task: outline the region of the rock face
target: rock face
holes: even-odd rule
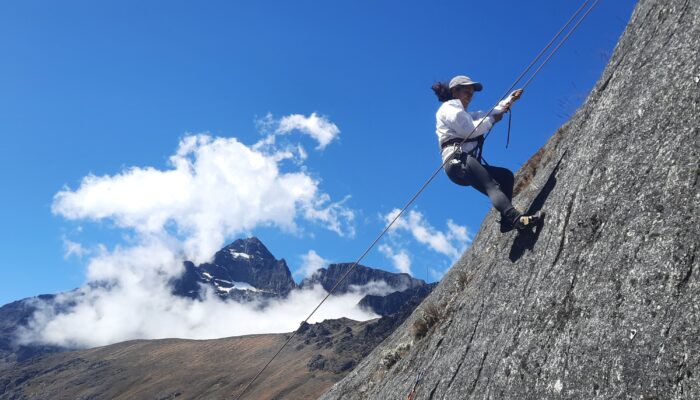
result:
[[[326,399],[404,399],[414,389],[414,399],[613,399],[700,399],[700,281],[698,277],[698,200],[700,105],[700,1],[641,0],[606,69],[583,106],[517,173],[515,205],[531,211],[543,208],[549,212],[545,224],[529,233],[500,234],[494,213],[488,215],[472,245],[417,310],[346,377],[321,398]]]

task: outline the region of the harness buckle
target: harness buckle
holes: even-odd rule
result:
[[[450,147],[454,148],[453,149],[449,156],[450,158],[449,163],[452,164],[458,164],[462,162],[462,158],[463,152],[461,148],[461,144],[459,143],[455,143],[450,146]]]

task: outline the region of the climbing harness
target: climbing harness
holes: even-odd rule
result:
[[[440,146],[443,151],[447,147],[453,147],[454,149],[451,154],[451,162],[456,162],[459,160],[463,161],[462,152],[463,154],[461,147],[464,142],[475,142],[477,143],[476,147],[466,154],[473,156],[481,164],[489,166],[488,162],[483,157],[483,148],[485,141],[485,137],[490,131],[485,134],[476,138],[469,138],[465,140],[458,138],[454,138],[447,141]],[[510,107],[506,111],[509,115],[508,119],[507,136],[506,149],[509,145],[512,121],[512,111]]]
[[[433,173],[423,184],[420,188],[386,226],[361,255],[342,276],[329,291],[328,293],[306,318],[300,325],[300,327],[309,322],[309,320],[327,299],[331,296],[338,287],[344,281],[360,262],[389,230],[402,215],[415,201],[444,167],[454,157],[448,157]],[[501,98],[501,100],[505,98],[518,83],[530,70],[540,58],[569,26],[571,23],[588,4],[592,0],[585,0],[579,8],[545,47],[540,52],[529,65],[514,82],[511,86]],[[563,44],[580,25],[597,4],[601,0],[596,0],[579,19],[573,27],[550,53],[549,55],[523,86],[523,89],[527,87],[534,78]],[[280,348],[255,376],[251,379],[243,389],[236,397],[236,400],[240,400],[249,388],[299,332],[298,327],[287,339]],[[480,122],[467,137],[468,138],[493,111],[496,106],[494,105]],[[459,147],[468,140],[466,138],[459,143]],[[481,137],[482,145],[483,141],[490,132]],[[478,156],[482,159],[480,152]]]
[[[464,155],[470,155],[476,158],[481,162],[482,158],[482,150],[484,142],[483,136],[479,136],[478,138],[472,138],[465,140],[460,139],[462,138],[455,138],[448,140],[441,145],[442,151],[448,147],[454,148],[450,154],[450,157],[453,161],[461,159],[463,155],[462,144],[466,142],[474,142],[477,144],[474,148]]]

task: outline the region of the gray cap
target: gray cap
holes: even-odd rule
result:
[[[469,85],[473,86],[475,91],[482,91],[482,83],[472,81],[468,76],[459,75],[461,76],[456,76],[450,81],[449,85],[449,89],[451,89],[458,86]]]

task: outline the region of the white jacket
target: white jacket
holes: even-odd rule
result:
[[[483,111],[471,112],[466,112],[459,99],[455,99],[444,102],[440,107],[436,113],[436,133],[440,144],[452,139],[477,138],[487,133],[492,127],[495,121],[493,117],[495,115],[502,114],[511,100],[511,95],[508,98],[500,102],[494,109],[489,117],[482,122],[487,113]],[[463,152],[468,152],[472,150],[477,146],[477,142],[464,142],[461,147]],[[455,150],[455,146],[450,146],[442,150],[442,158],[444,162]]]

